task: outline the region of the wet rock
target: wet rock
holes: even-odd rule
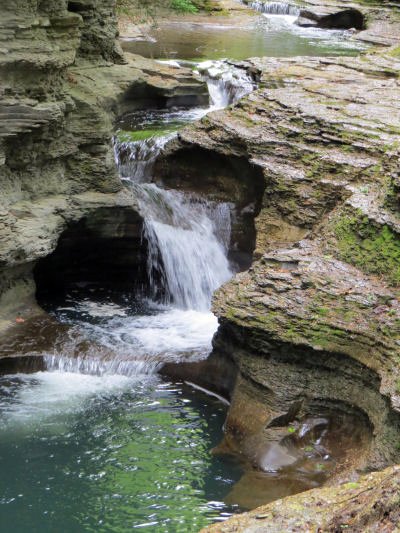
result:
[[[207,182],[208,168],[196,166],[196,178],[192,183],[186,168],[197,157],[206,160],[241,160],[251,163],[263,180],[263,196],[255,214],[256,241],[253,266],[216,292],[213,311],[219,316],[220,327],[214,339],[213,358],[230,359],[237,369],[237,379],[229,392],[231,403],[225,427],[225,438],[216,451],[236,454],[260,470],[269,450],[288,446],[288,434],[298,446],[300,428],[312,420],[352,417],[355,441],[342,441],[346,455],[328,474],[336,480],[357,469],[383,468],[400,460],[397,444],[400,438],[399,363],[399,284],[398,263],[400,227],[397,178],[399,154],[399,62],[397,56],[388,53],[367,55],[357,58],[306,58],[285,60],[265,59],[248,62],[249,67],[259,72],[260,88],[231,109],[210,114],[200,124],[192,125],[181,132],[178,140],[169,146],[159,173],[168,180],[166,169],[170,162],[181,188],[203,187],[205,193],[214,194],[213,185]],[[332,439],[329,445],[312,444],[313,452],[331,457]],[[317,424],[308,437],[319,431],[326,439],[333,432]],[[242,173],[244,184],[253,183],[254,174]],[[289,447],[283,454],[293,455]]]
[[[367,475],[353,481],[334,487],[328,487],[309,491],[277,501],[248,513],[237,515],[223,523],[219,523],[202,530],[204,532],[234,533],[232,532],[261,533],[283,531],[291,532],[304,531],[314,531],[335,532],[345,530],[351,532],[361,532],[365,531],[376,532],[385,531],[389,532],[396,531],[400,518],[400,509],[398,505],[398,496],[400,488],[400,468],[396,466],[385,470]]]
[[[347,29],[364,30],[366,27],[366,23],[364,15],[357,9],[352,8],[327,14],[320,14],[310,10],[301,10],[300,13],[299,18],[296,22],[297,25],[306,27],[313,26],[328,29]]]
[[[306,0],[301,3],[300,15],[296,23],[301,26],[319,27],[355,30],[352,38],[377,45],[389,46],[400,43],[400,38],[398,27],[397,3],[384,0],[378,3],[370,2],[349,2],[345,0],[338,0],[334,2],[315,0]]]

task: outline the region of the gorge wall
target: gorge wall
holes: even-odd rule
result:
[[[36,262],[53,251],[62,232],[72,223],[90,215],[102,208],[118,206],[123,210],[136,210],[136,203],[131,193],[124,190],[118,177],[112,147],[113,119],[127,108],[139,107],[149,100],[158,104],[175,103],[184,98],[189,103],[208,101],[206,88],[185,69],[176,70],[139,57],[124,57],[116,39],[117,32],[113,0],[2,1],[0,21],[0,190],[0,325],[2,329],[15,322],[15,317],[21,313],[24,318],[41,311],[36,307],[33,269]],[[122,226],[115,224],[116,238]]]
[[[295,440],[304,421],[344,415],[359,419],[365,431],[360,446],[337,467],[335,480],[350,471],[381,468],[400,461],[400,309],[399,298],[400,220],[399,216],[400,64],[398,48],[384,53],[333,59],[252,60],[241,65],[257,75],[260,88],[233,108],[211,114],[195,125],[186,128],[168,148],[156,166],[157,178],[174,188],[201,192],[236,204],[237,225],[250,221],[248,234],[237,238],[233,258],[244,265],[254,250],[254,262],[247,272],[239,274],[216,294],[213,307],[221,322],[209,363],[223,369],[223,391],[232,399],[221,451],[245,455],[259,469],[271,443],[284,450],[289,433]],[[128,108],[144,106],[151,100],[160,103],[205,102],[206,88],[185,69],[174,69],[137,57],[123,57],[116,41],[113,1],[80,0],[22,1],[2,3],[0,22],[0,191],[0,329],[13,325],[15,318],[41,312],[36,303],[34,274],[46,280],[51,270],[57,285],[57,261],[42,270],[39,261],[60,246],[56,261],[75,260],[94,238],[93,263],[104,260],[104,272],[110,269],[109,261],[99,255],[104,243],[112,243],[120,266],[126,263],[124,242],[129,235],[135,251],[126,264],[135,266],[140,254],[141,217],[133,194],[122,187],[116,171],[111,141],[114,117]],[[198,165],[193,173],[193,162],[206,160],[213,162],[211,178],[209,166]],[[399,483],[396,467],[387,473],[394,484]],[[215,376],[204,375],[203,381],[217,387]]]
[[[211,369],[223,364],[237,377],[222,386],[231,398],[224,439],[218,451],[244,456],[259,469],[267,462],[272,445],[283,454],[294,438],[300,442],[303,422],[318,417],[327,419],[353,413],[371,432],[365,443],[341,463],[332,479],[345,479],[351,472],[382,468],[400,461],[400,351],[399,259],[400,255],[399,178],[400,115],[398,106],[400,65],[397,48],[356,58],[270,60],[251,60],[246,67],[259,72],[259,88],[232,109],[215,113],[183,131],[159,164],[160,177],[173,186],[191,187],[175,177],[185,175],[187,164],[199,155],[210,160],[233,157],[246,159],[257,171],[242,173],[242,180],[251,180],[262,171],[264,178],[264,191],[255,222],[257,237],[253,265],[219,290],[214,299],[214,310],[221,321],[209,362]],[[245,520],[225,524],[220,530],[235,531],[248,526]],[[209,174],[206,168],[196,183],[206,184]],[[249,531],[258,531],[257,526],[249,522]],[[272,527],[268,521],[258,527]],[[219,387],[212,377],[210,386]]]

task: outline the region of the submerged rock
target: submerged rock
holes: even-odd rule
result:
[[[328,487],[309,491],[277,501],[248,513],[236,516],[223,523],[219,523],[202,530],[204,532],[234,533],[232,532],[263,533],[281,531],[289,532],[310,531],[336,532],[344,530],[354,532],[392,532],[397,531],[400,520],[400,508],[398,504],[398,496],[400,488],[400,467],[396,466],[383,471],[370,474],[351,482],[345,483],[336,487]]]

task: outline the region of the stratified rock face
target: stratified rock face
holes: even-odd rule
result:
[[[198,125],[186,128],[158,171],[169,180],[168,161],[172,163],[175,176],[186,176],[187,161],[201,153],[204,160],[214,160],[218,157],[245,159],[264,174],[263,201],[257,208],[255,262],[248,272],[240,274],[216,293],[213,307],[220,320],[212,357],[233,361],[238,371],[237,380],[231,391],[231,405],[225,427],[226,433],[220,451],[242,454],[258,468],[263,469],[273,447],[282,459],[288,446],[288,435],[300,441],[305,420],[346,414],[359,421],[365,430],[356,452],[348,455],[335,474],[357,468],[380,468],[399,461],[400,421],[400,330],[399,277],[400,231],[399,200],[400,92],[398,82],[400,62],[391,54],[332,59],[254,60],[247,66],[260,75],[260,88],[230,110],[211,114]],[[207,184],[208,169],[204,168],[204,178],[198,170],[196,184]],[[243,179],[250,182],[257,173],[243,175]]]
[[[32,271],[35,262],[53,251],[60,235],[67,225],[103,207],[120,206],[135,210],[135,200],[122,186],[117,175],[111,139],[115,115],[134,106],[139,107],[144,98],[157,103],[178,102],[183,98],[191,102],[204,102],[208,97],[205,85],[192,78],[190,70],[170,68],[135,56],[124,59],[116,42],[116,24],[113,0],[48,0],[44,1],[4,0],[0,7],[0,312],[0,327],[8,324],[7,319],[14,316],[18,308],[26,315],[35,307]]]
[[[81,38],[79,49],[76,51],[78,56],[91,60],[99,58],[118,63],[125,63],[122,51],[116,39],[117,35],[117,20],[115,14],[115,0],[74,0],[67,2],[67,8],[69,12],[78,14],[82,17]]]

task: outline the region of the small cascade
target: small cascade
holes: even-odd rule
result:
[[[240,68],[230,64],[226,61],[206,61],[197,65],[197,71],[203,80],[207,82],[211,103],[210,111],[221,109],[237,102],[246,95],[253,91],[255,86],[254,82],[245,69]]]
[[[227,257],[227,248],[230,236],[230,208],[228,204],[213,204],[179,192],[163,190],[151,183],[137,188],[140,205],[145,219],[145,236],[149,244],[148,269],[154,297],[158,294],[160,285],[165,289],[164,301],[180,309],[190,309],[200,311],[209,311],[212,293],[232,276]]]
[[[155,162],[165,146],[176,135],[179,128],[193,121],[198,120],[211,111],[222,109],[237,102],[254,89],[255,85],[252,79],[247,73],[245,69],[234,66],[225,61],[207,61],[200,63],[196,66],[196,72],[207,84],[210,97],[210,107],[185,109],[176,108],[171,110],[152,110],[145,112],[135,112],[121,121],[119,133],[114,138],[114,155],[121,179],[137,183],[145,183],[151,180]],[[131,133],[133,130],[137,135],[138,139],[132,139]]]
[[[127,358],[123,359],[119,357],[109,358],[80,356],[71,358],[67,356],[53,355],[45,355],[44,360],[45,366],[48,371],[53,371],[84,374],[100,376],[115,375],[122,375],[127,377],[131,377],[155,374],[162,365],[162,361],[149,358],[143,359]]]
[[[137,183],[142,183],[150,180],[152,176],[154,164],[160,154],[166,143],[176,135],[175,133],[168,133],[164,135],[151,137],[146,139],[135,141],[121,141],[116,138],[114,140],[114,153],[115,159],[120,175],[121,179],[133,181]]]
[[[255,1],[248,4],[251,8],[262,13],[272,15],[284,15],[299,16],[300,10],[297,6],[292,4],[281,2],[267,2]]]

